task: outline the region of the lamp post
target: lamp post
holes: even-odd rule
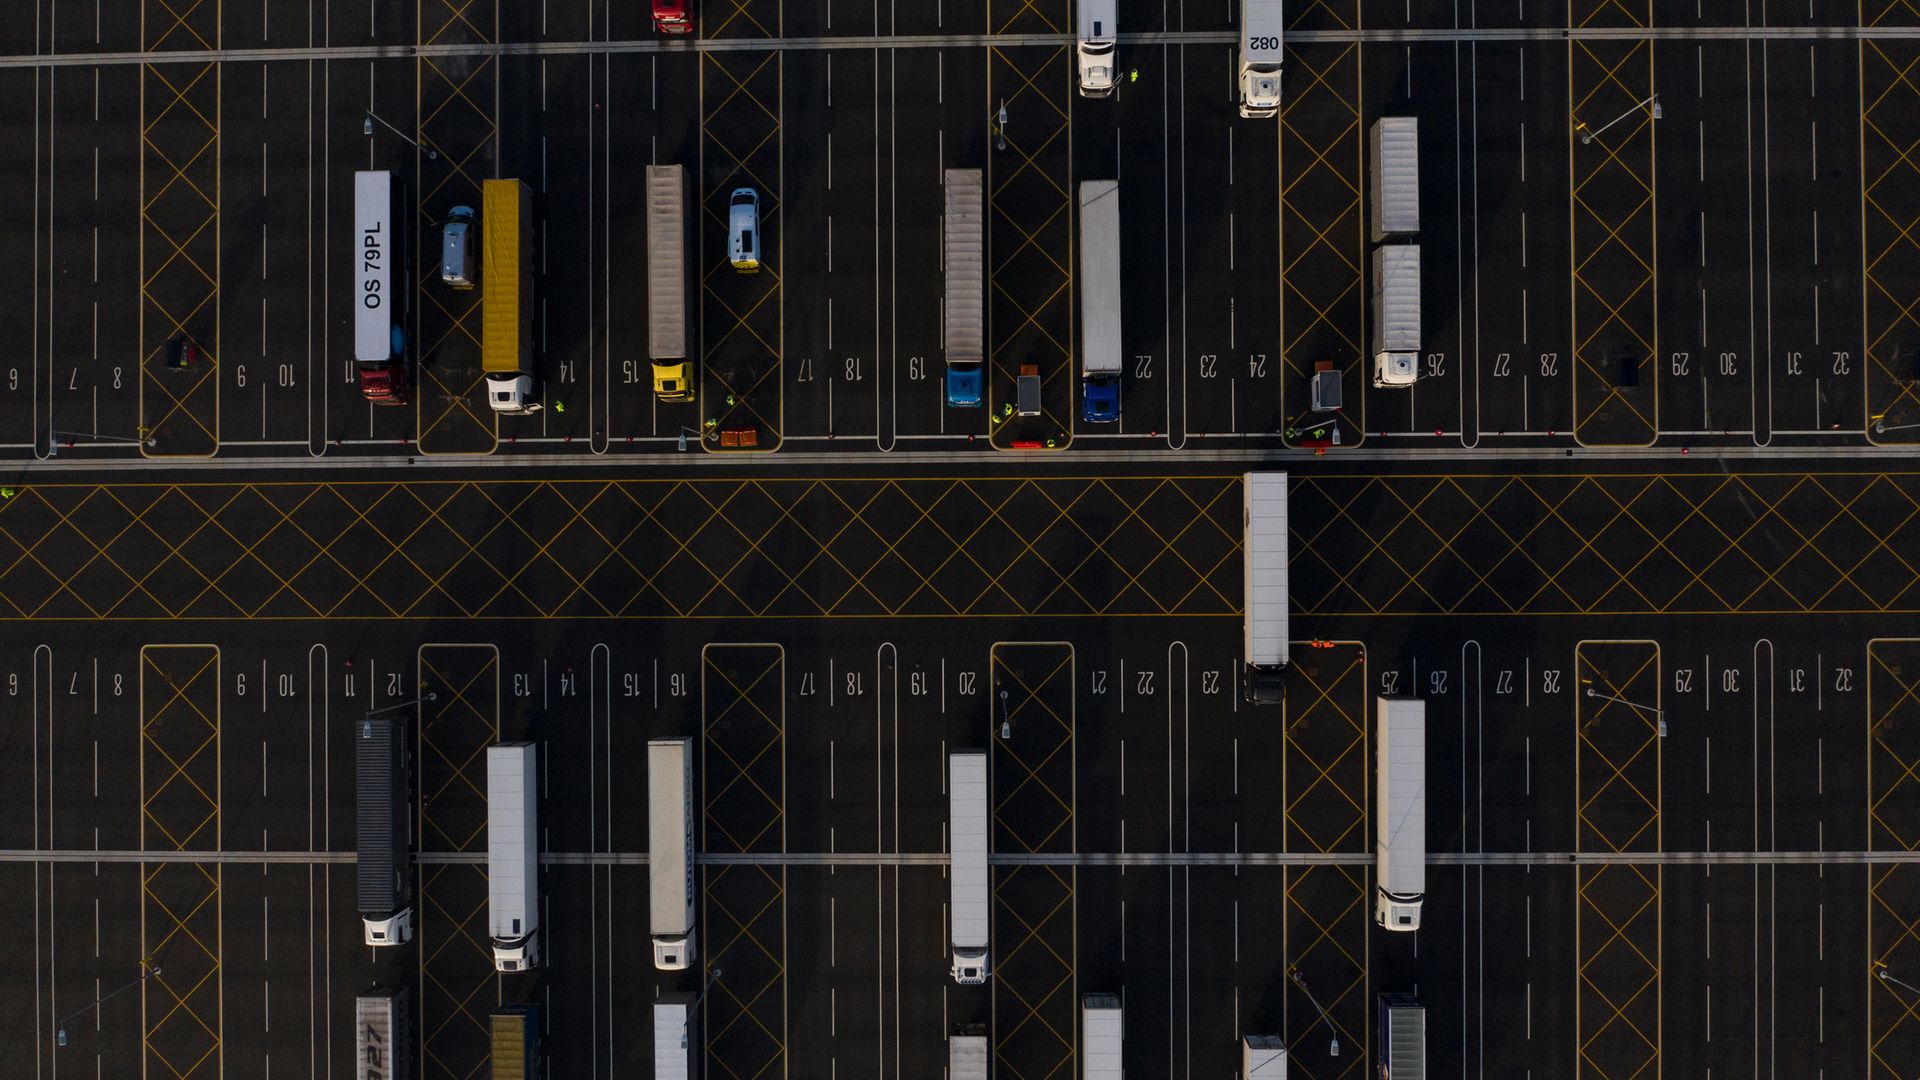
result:
[[[1900,987],[1915,995],[1920,995],[1920,988],[1891,975],[1884,961],[1875,961],[1873,966],[1876,977],[1884,983]]]
[[[1302,974],[1296,966],[1288,969],[1287,976],[1302,992],[1317,1011],[1320,1017],[1328,1026],[1331,1036],[1329,1051],[1331,1057],[1339,1057],[1340,1047],[1337,1035],[1338,1029],[1329,1015],[1312,995]]]
[[[1002,716],[1002,723],[1000,729],[1001,739],[1008,740],[1011,736],[1010,715],[1008,705],[1009,692],[1003,687],[999,690],[998,695]]]
[[[1580,136],[1580,140],[1583,145],[1590,144],[1597,136],[1627,117],[1644,108],[1650,110],[1651,118],[1656,121],[1663,116],[1659,101],[1659,95],[1655,93],[1645,100],[1638,102],[1618,116],[1596,129],[1589,129],[1582,123],[1576,126]]]
[[[998,109],[996,130],[996,145],[998,149],[1005,150],[1007,145],[1005,137],[1005,130],[1008,120],[1008,112],[1004,98],[1002,98]]]
[[[1667,735],[1667,728],[1663,710],[1657,707],[1648,707],[1630,700],[1601,692],[1590,686],[1585,691],[1585,697],[1621,704],[1642,714],[1651,713],[1656,721],[1657,736],[1664,739]]]
[[[424,147],[414,138],[408,135],[383,118],[378,117],[369,107],[365,113],[363,124],[363,134],[370,137],[374,134],[373,129],[376,121],[411,145],[417,150],[423,150],[428,160],[437,160],[437,152],[432,148]]]
[[[58,1021],[56,1027],[56,1043],[58,1047],[66,1047],[70,1041],[65,1024],[74,1020],[99,1007],[103,1002],[145,982],[149,979],[160,974],[162,969],[157,965],[149,966],[143,958],[141,964],[142,974],[136,978],[97,998],[81,1009]]]

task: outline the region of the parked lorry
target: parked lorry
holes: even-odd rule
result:
[[[1116,84],[1117,23],[1116,0],[1076,0],[1077,16],[1077,64],[1079,93],[1083,96],[1104,98],[1112,95]]]
[[[1425,1080],[1426,1052],[1424,1007],[1411,994],[1381,994],[1377,1000],[1377,1058],[1380,1080]]]
[[[945,213],[943,219],[945,399],[950,407],[978,407],[984,403],[983,393],[985,346],[984,319],[985,286],[983,217],[984,213],[983,178],[981,169],[949,169],[944,172]]]
[[[986,1024],[976,1023],[955,1023],[949,1035],[949,1062],[947,1080],[988,1080],[990,1052]]]
[[[1119,189],[1117,180],[1089,180],[1078,184],[1080,260],[1082,402],[1081,419],[1092,424],[1119,420],[1122,371]]]
[[[654,1080],[692,1080],[699,1075],[697,1063],[701,1044],[698,1035],[698,995],[685,992],[673,992],[660,995],[654,1002],[652,1009],[653,1022]]]
[[[489,405],[497,414],[525,414],[539,409],[533,398],[531,313],[533,304],[531,243],[531,192],[525,183],[516,179],[487,179],[482,182],[482,363]]]
[[[1243,1039],[1241,1080],[1287,1080],[1287,1048],[1282,1038],[1276,1035],[1245,1035]]]
[[[949,756],[950,932],[952,952],[952,976],[959,985],[983,984],[989,972],[988,952],[991,899],[987,858],[989,837],[987,756],[983,750],[953,751]]]
[[[398,988],[373,988],[356,997],[356,1080],[412,1080],[410,994],[405,986]]]
[[[1087,994],[1082,997],[1081,1018],[1081,1080],[1124,1080],[1123,1049],[1124,1025],[1122,1005],[1118,996],[1105,994]]]
[[[695,956],[695,899],[697,895],[694,860],[692,742],[688,737],[650,739],[647,757],[650,921],[655,967],[660,970],[685,970]]]
[[[1380,243],[1390,237],[1404,237],[1419,233],[1419,165],[1417,116],[1380,117],[1370,129],[1369,153],[1371,208],[1371,236],[1374,243]]]
[[[356,744],[357,895],[366,945],[379,947],[403,944],[411,939],[413,930],[411,841],[412,805],[405,719],[399,710],[367,714],[359,723]]]
[[[511,973],[539,967],[540,943],[538,934],[540,913],[538,881],[539,836],[537,810],[538,791],[537,746],[529,741],[494,745],[487,749],[488,858],[490,931],[497,971]]]
[[[1376,841],[1376,922],[1387,930],[1405,932],[1418,930],[1424,893],[1426,846],[1424,805],[1425,765],[1425,704],[1421,698],[1379,696],[1376,701],[1376,796],[1374,809]]]
[[[648,343],[654,393],[663,401],[687,401],[695,396],[691,378],[688,338],[688,291],[687,224],[692,213],[685,167],[676,164],[646,166]]]
[[[519,1004],[497,1007],[489,1016],[491,1080],[534,1080],[540,1076],[538,1068],[540,1059],[538,1006],[533,1004]]]
[[[1281,76],[1284,59],[1283,32],[1284,0],[1240,0],[1240,30],[1238,79],[1240,116],[1249,118],[1277,116],[1281,103]]]
[[[354,298],[354,347],[356,378],[363,397],[372,404],[398,406],[408,403],[410,382],[405,332],[413,281],[404,225],[412,209],[406,205],[405,186],[389,170],[355,172],[355,263],[356,287]]]
[[[1287,473],[1281,472],[1248,472],[1243,479],[1243,597],[1245,672],[1242,691],[1249,702],[1269,704],[1283,700],[1284,672],[1290,658],[1289,625],[1290,613],[1288,563]]]
[[[1374,372],[1372,385],[1382,388],[1409,388],[1417,379],[1421,341],[1420,248],[1417,244],[1385,244],[1375,248],[1372,254],[1371,276],[1374,307],[1373,330]]]

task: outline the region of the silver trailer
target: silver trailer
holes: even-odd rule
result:
[[[1283,472],[1249,472],[1243,479],[1243,561],[1244,661],[1247,667],[1243,690],[1246,700],[1257,703],[1279,703],[1283,690],[1283,672],[1290,659],[1289,620],[1290,615],[1288,553],[1287,474]]]
[[[487,749],[489,916],[496,970],[511,973],[538,967],[540,951],[538,934],[540,914],[538,879],[539,837],[537,811],[538,789],[537,746],[529,741],[492,746]]]
[[[1377,697],[1375,830],[1376,834],[1376,922],[1386,930],[1409,932],[1418,930],[1424,892],[1426,849],[1424,792],[1425,778],[1425,707],[1422,698]]]
[[[1416,244],[1385,244],[1374,249],[1371,261],[1371,279],[1373,299],[1373,386],[1380,388],[1402,388],[1411,386],[1417,379],[1421,339],[1421,266],[1420,247]]]
[[[370,989],[356,998],[356,1080],[412,1080],[410,995],[406,987]]]
[[[1122,1004],[1118,995],[1088,994],[1082,997],[1080,1058],[1082,1063],[1081,1080],[1124,1080],[1123,1056],[1124,1024]]]
[[[1372,241],[1377,244],[1391,236],[1408,236],[1420,232],[1418,122],[1416,117],[1381,117],[1370,130],[1369,155]]]
[[[955,751],[949,755],[950,887],[949,912],[953,979],[962,986],[984,983],[989,971],[988,953],[991,900],[988,862],[989,833],[987,756],[984,751]]]
[[[657,970],[686,970],[695,955],[695,899],[697,895],[694,859],[692,741],[689,737],[651,739],[648,744],[649,842],[649,870],[650,931]]]

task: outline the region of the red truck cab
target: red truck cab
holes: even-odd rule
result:
[[[368,402],[378,405],[399,406],[409,404],[410,381],[405,337],[401,328],[395,327],[391,332],[390,356],[384,360],[356,360],[357,381],[361,393]]]
[[[663,34],[689,34],[693,29],[688,0],[652,0],[652,8],[654,21],[657,31]]]

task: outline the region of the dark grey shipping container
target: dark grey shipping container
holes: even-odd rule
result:
[[[356,1080],[412,1080],[410,996],[406,987],[396,989],[374,988],[356,998]]]

